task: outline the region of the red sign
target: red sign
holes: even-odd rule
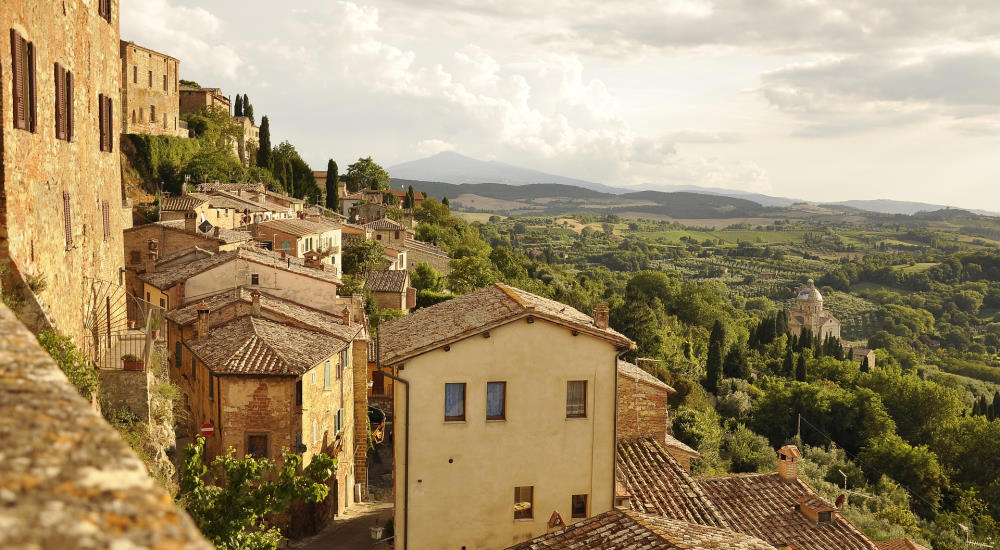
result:
[[[202,436],[209,437],[214,434],[214,427],[212,423],[207,422],[200,426],[200,432]]]

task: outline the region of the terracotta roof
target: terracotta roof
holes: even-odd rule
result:
[[[402,248],[405,250],[415,250],[429,254],[438,255],[446,258],[450,258],[445,250],[430,243],[408,238],[403,241]]]
[[[800,478],[790,482],[784,480],[776,473],[739,474],[700,478],[696,480],[729,526],[737,531],[759,537],[777,546],[786,544],[800,550],[877,550],[875,544],[838,513],[834,513],[829,524],[815,525],[800,511],[798,502],[804,497],[810,500],[821,498]]]
[[[265,221],[259,224],[260,228],[259,233],[266,235],[269,229],[282,232],[300,237],[322,233],[331,229],[310,220],[294,218]]]
[[[407,190],[389,190],[393,195],[400,199],[404,198],[407,194]],[[425,198],[422,192],[418,191],[414,191],[414,199],[419,201]]]
[[[159,289],[167,289],[192,277],[215,267],[236,259],[244,260],[260,264],[266,267],[270,267],[330,282],[338,285],[343,285],[333,269],[306,267],[302,259],[287,256],[282,259],[278,253],[251,246],[241,246],[235,250],[219,252],[211,257],[205,258],[186,264],[140,275],[140,279]]]
[[[305,204],[305,200],[297,198],[287,195],[275,192],[270,190],[265,190],[266,196],[285,201],[295,204]]]
[[[367,339],[367,334],[364,325],[356,321],[349,326],[344,325],[342,316],[308,307],[271,294],[265,290],[253,288],[260,293],[260,301],[262,316],[267,317],[271,315],[279,317],[281,322],[287,323],[322,332],[343,341],[352,341],[356,339]],[[202,301],[214,312],[231,306],[237,303],[252,304],[251,289],[244,287],[229,289],[204,298]],[[197,321],[197,310],[200,303],[193,302],[178,309],[167,312],[164,316],[183,327]]]
[[[630,348],[635,344],[623,335],[611,329],[599,329],[591,317],[561,303],[526,292],[500,283],[495,284],[426,308],[422,308],[411,314],[394,320],[380,327],[380,335],[383,339],[380,350],[382,362],[387,365],[428,350],[448,342],[466,337],[493,326],[498,326],[519,318],[531,316],[570,326],[583,332],[612,341],[615,345]]]
[[[187,233],[192,234],[196,234],[202,237],[218,240],[224,244],[231,244],[241,242],[245,242],[251,239],[250,233],[245,231],[238,231],[219,227],[219,233],[217,237],[215,234],[215,226],[207,232],[203,232],[197,229],[193,232],[188,232],[185,228],[185,220],[169,220],[157,222],[160,225]]]
[[[199,207],[207,202],[207,197],[189,194],[173,197],[165,197],[161,199],[159,208],[161,212],[172,211],[187,211]]]
[[[167,266],[170,264],[184,264],[215,255],[215,251],[195,246],[190,248],[179,250],[167,255],[160,257],[156,262],[157,267],[162,265]]]
[[[267,206],[255,200],[245,197],[241,197],[235,194],[221,190],[213,190],[210,194],[233,201],[238,205],[240,211],[248,210],[251,212],[262,212],[270,210]],[[284,210],[287,207],[281,206],[280,209]]]
[[[772,546],[758,539],[723,529],[708,527],[625,510],[612,510],[575,523],[553,532],[510,547],[507,550],[588,549],[619,550],[676,549],[703,550],[727,549],[740,550],[773,550]]]
[[[346,347],[346,343],[323,333],[279,323],[259,317],[244,316],[210,328],[207,335],[196,341],[190,340],[186,342],[191,351],[214,373],[222,374],[267,375],[300,375],[322,361]]]
[[[680,464],[652,437],[639,437],[620,440],[617,446],[617,475],[625,490],[632,495],[632,508],[642,512],[659,515],[668,518],[718,527],[728,527],[718,510],[698,484]]]
[[[405,292],[408,285],[408,272],[405,270],[377,270],[375,271],[370,271],[365,279],[364,288],[374,292],[388,292],[401,293]]]
[[[878,542],[875,543],[879,550],[929,550],[927,547],[917,544],[906,538],[902,539],[898,539]]]
[[[364,224],[365,228],[378,231],[393,230],[406,230],[403,226],[396,222],[388,218],[383,218]]]
[[[664,447],[669,448],[676,449],[691,455],[693,457],[701,457],[700,453],[674,437],[668,433],[665,437]]]
[[[666,390],[669,393],[676,393],[676,390],[653,375],[636,365],[625,361],[618,361],[618,375],[627,377],[639,382],[642,382],[655,387]]]

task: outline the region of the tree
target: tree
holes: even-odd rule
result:
[[[746,379],[749,375],[749,368],[747,364],[746,357],[742,346],[736,344],[730,349],[725,358],[723,369],[724,376],[727,378],[735,378]]]
[[[370,240],[356,240],[344,246],[342,255],[343,273],[353,276],[365,276],[369,271],[384,269],[388,263],[385,254],[385,249],[378,241]]]
[[[328,160],[326,183],[326,197],[325,204],[326,208],[336,211],[339,210],[340,203],[338,182],[339,180],[337,163],[332,159]]]
[[[195,443],[186,447],[178,499],[205,537],[218,548],[225,550],[275,550],[283,537],[278,529],[261,525],[262,518],[268,514],[284,512],[295,501],[318,502],[326,498],[330,488],[323,483],[330,478],[338,461],[322,453],[315,455],[301,472],[302,457],[285,451],[280,465],[266,458],[258,459],[248,456],[239,459],[231,447],[226,454],[216,457],[208,468],[204,463],[204,437],[198,436]]]
[[[791,344],[786,349],[785,355],[783,360],[782,367],[781,375],[786,377],[790,377],[793,375],[794,367],[794,358]]]
[[[352,183],[356,190],[360,189],[389,190],[390,176],[382,167],[373,161],[371,156],[363,158],[359,158],[357,162],[349,165],[347,175],[348,181]]]
[[[429,290],[433,291],[440,290],[440,284],[442,275],[431,266],[425,262],[419,262],[413,269],[410,274],[411,278],[411,283],[414,288],[418,290]]]
[[[269,118],[265,115],[262,120],[259,132],[259,146],[257,154],[257,166],[266,169],[271,169],[271,144],[269,126]]]
[[[243,116],[246,116],[250,120],[251,124],[255,124],[254,111],[253,106],[250,102],[247,95],[245,93],[243,96]]]
[[[450,203],[447,197],[445,195],[442,199],[441,203],[445,206],[449,207],[450,210]]]
[[[409,184],[406,196],[406,202],[403,207],[411,210],[415,208],[415,192],[413,186]]]
[[[241,95],[237,94],[236,96],[233,113],[233,117],[239,117],[243,116],[243,99]]]
[[[807,373],[805,352],[804,352],[799,355],[795,371],[795,380],[801,382],[805,382]]]
[[[706,363],[706,377],[705,386],[710,392],[715,393],[718,389],[718,385],[721,379],[722,373],[724,349],[725,333],[724,329],[720,321],[716,321],[712,329],[709,340],[708,356]]]
[[[870,370],[870,366],[868,356],[865,356],[862,361],[860,367],[860,372],[864,373],[868,373]]]
[[[479,256],[468,256],[463,258],[455,259],[448,262],[453,271],[447,276],[449,289],[458,294],[463,294],[492,284],[499,279],[499,275],[494,269],[490,260]]]
[[[875,481],[883,472],[902,485],[919,498],[913,501],[914,508],[922,515],[926,517],[938,510],[943,491],[948,481],[939,463],[936,455],[925,446],[911,446],[896,434],[889,434],[888,436],[872,439],[858,457],[870,479]]]

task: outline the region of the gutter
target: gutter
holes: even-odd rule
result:
[[[376,335],[376,369],[384,375],[395,381],[405,385],[405,396],[406,404],[404,414],[404,423],[406,427],[406,431],[404,441],[405,448],[404,457],[405,465],[403,473],[404,491],[404,514],[403,543],[400,550],[406,550],[408,542],[409,512],[408,494],[409,484],[408,472],[409,470],[409,444],[411,428],[409,424],[410,398],[410,385],[409,381],[392,374],[386,372],[382,372],[380,352],[380,337]],[[394,421],[394,431],[397,424]],[[394,530],[399,527],[394,525]],[[395,444],[395,432],[394,434],[394,446]],[[396,410],[394,406],[394,415]]]

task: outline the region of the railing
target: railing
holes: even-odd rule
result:
[[[85,329],[88,337],[83,344],[83,350],[98,369],[124,369],[141,370],[149,363],[153,344],[165,333],[164,309],[127,293],[123,287],[106,281],[92,280],[91,299],[84,319]]]

